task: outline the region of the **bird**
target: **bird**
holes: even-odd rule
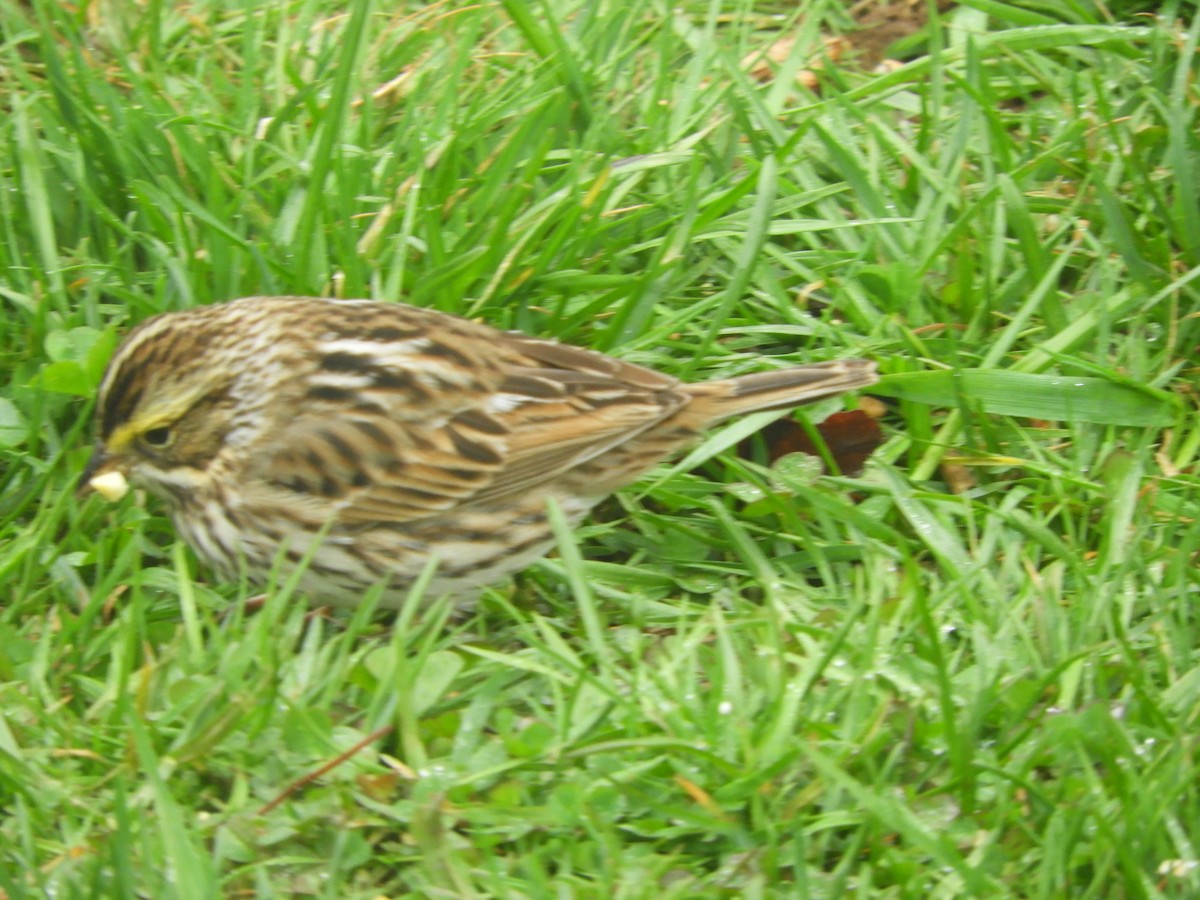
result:
[[[555,502],[572,528],[598,503],[729,417],[761,410],[783,411],[876,382],[876,366],[866,359],[838,359],[694,383],[602,353],[399,302],[290,296],[255,296],[153,316],[134,328],[115,350],[99,386],[95,409],[96,444],[80,485],[116,502],[136,486],[162,501],[177,533],[219,577],[262,583],[300,568],[298,590],[322,603],[355,607],[373,587],[381,585],[380,606],[399,607],[425,568],[435,567],[425,595],[467,599],[546,554],[556,543],[547,506]]]

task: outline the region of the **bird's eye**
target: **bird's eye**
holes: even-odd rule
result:
[[[159,448],[166,447],[170,442],[172,436],[170,430],[166,427],[158,427],[147,430],[143,435],[143,439],[148,445]]]

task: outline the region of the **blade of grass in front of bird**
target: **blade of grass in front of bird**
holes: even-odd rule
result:
[[[557,501],[551,496],[547,501],[547,515],[555,536],[556,544],[573,597],[578,606],[585,633],[599,667],[607,682],[611,684],[612,660],[612,649],[606,638],[606,630],[593,594],[583,571],[582,559],[573,531]]]
[[[1176,422],[1182,406],[1173,394],[1159,389],[1119,383],[1101,378],[1069,375],[1031,374],[1009,370],[969,369],[958,371],[936,371],[900,373],[887,377],[871,390],[885,396],[938,406],[978,405],[984,412],[1045,420],[1142,427],[1164,427]]]
[[[757,188],[754,202],[743,239],[734,259],[734,268],[730,274],[728,284],[701,339],[698,351],[683,367],[684,377],[690,374],[708,353],[734,305],[744,294],[769,231],[777,187],[778,161],[769,153],[760,163],[757,175]]]
[[[187,827],[181,806],[172,795],[162,774],[165,760],[156,753],[147,727],[135,716],[129,716],[128,724],[141,774],[148,780],[155,813],[156,827],[151,832],[153,840],[161,840],[165,860],[170,868],[161,873],[164,895],[169,896],[168,886],[189,886],[177,896],[211,897],[219,895],[215,874],[208,856],[201,848],[200,843]]]

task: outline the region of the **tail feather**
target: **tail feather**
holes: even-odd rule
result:
[[[875,363],[857,358],[823,362],[692,385],[695,410],[711,423],[736,415],[752,412],[790,409],[841,393],[871,385],[878,380]]]

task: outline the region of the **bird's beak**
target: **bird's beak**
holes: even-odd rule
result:
[[[103,444],[98,443],[88,464],[80,479],[77,495],[82,496],[86,494],[89,488],[111,502],[117,502],[129,492],[129,485],[125,475],[107,455]]]

